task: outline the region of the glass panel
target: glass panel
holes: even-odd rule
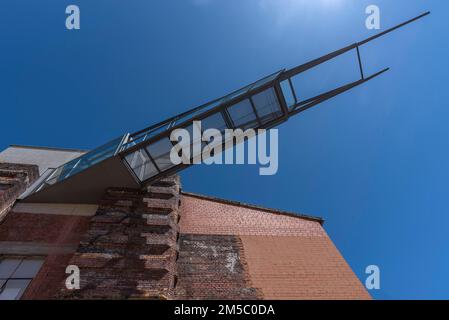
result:
[[[155,128],[149,131],[147,136],[144,140],[148,139],[148,138],[156,135],[165,131],[166,129],[166,125],[164,125],[158,128]]]
[[[267,84],[272,81],[276,79],[282,72],[283,71],[279,71],[262,79],[256,82],[251,88],[251,90],[253,90],[263,86],[263,85]]]
[[[191,124],[184,128],[186,130],[189,132],[191,142],[195,143],[199,143],[197,142],[201,141],[201,133],[199,133],[200,135],[199,139],[195,139],[194,141],[193,128],[193,121],[192,124]],[[195,124],[196,131],[199,131],[199,128],[197,124]]]
[[[73,160],[58,168],[55,172],[46,182],[49,184],[53,184],[57,182],[65,179],[90,167],[114,155],[123,137],[120,137],[98,148],[93,150],[82,156]]]
[[[158,167],[161,171],[166,170],[174,166],[174,165],[171,161],[170,156],[170,152],[173,147],[173,145],[168,138],[163,138],[148,146],[147,149],[150,154]]]
[[[228,128],[224,119],[221,113],[216,113],[202,120],[202,128],[203,132],[207,130],[208,129],[216,129],[220,131],[220,132],[224,132],[224,130]]]
[[[204,119],[202,125],[203,132],[207,130],[208,129],[215,129],[219,130],[224,136],[225,129],[229,128],[227,125],[221,112],[212,115]],[[203,150],[209,154],[210,154],[210,148],[214,147],[217,143],[217,141],[212,141],[210,142],[203,142],[203,144],[207,146]]]
[[[60,177],[61,173],[64,169],[64,166],[60,166],[62,167],[57,168],[49,177],[45,182],[47,184],[51,185],[57,182],[59,177]]]
[[[179,125],[189,120],[190,119],[193,121],[194,118],[199,116],[207,111],[208,111],[216,107],[222,103],[223,99],[221,99],[217,101],[210,102],[207,104],[206,104],[200,109],[182,117],[177,120],[176,121],[175,125]]]
[[[190,162],[191,160],[200,159],[202,149],[207,146],[206,142],[202,142],[202,134],[201,130],[203,130],[202,126],[203,122],[202,120],[201,122],[201,129],[198,125],[198,123],[194,122],[186,127],[184,129],[188,131],[190,136],[190,142],[189,140],[190,150],[190,159],[185,158],[184,161],[186,161]],[[193,128],[195,124],[195,130],[198,134],[199,135],[194,137],[193,132]],[[200,145],[199,153],[195,153],[193,152],[197,150],[199,143]],[[194,146],[196,147],[194,151]]]
[[[197,117],[205,112],[218,106],[221,102],[221,100],[217,100],[219,101],[211,102],[209,103],[200,109],[184,117],[177,122],[178,123],[182,123],[180,122],[185,121],[190,118],[190,119],[194,119],[192,118]]]
[[[190,159],[185,158],[183,159],[185,163],[186,162],[191,162],[191,160],[200,159],[201,153],[204,148],[207,148],[207,143],[203,141],[202,140],[202,131],[204,131],[205,130],[203,126],[204,122],[202,120],[201,123],[201,129],[200,127],[196,121],[184,128],[189,133],[190,139],[189,141],[182,141],[181,140],[180,145],[185,146],[186,144],[190,146]],[[197,132],[197,136],[193,136],[193,130],[195,124],[195,132]],[[199,143],[200,144],[200,148],[201,149],[197,150],[198,146]],[[198,152],[194,154],[194,151],[195,151],[199,151]],[[195,150],[194,150],[194,146],[196,147]],[[186,155],[183,155],[184,158]]]
[[[228,111],[235,126],[237,128],[245,129],[258,127],[257,117],[256,117],[249,99],[246,99],[228,108]]]
[[[251,86],[247,86],[245,87],[240,89],[235,92],[230,94],[223,98],[220,102],[220,104],[224,103],[238,97],[244,94],[249,91],[249,90]]]
[[[143,142],[147,137],[147,133],[145,133],[135,136],[130,136],[128,140],[122,147],[120,151],[124,151],[128,149],[133,146],[137,145],[139,143]]]
[[[236,96],[237,92],[219,100],[210,102],[204,105],[199,109],[189,114],[183,116],[176,120],[172,125],[172,127],[179,125],[189,120],[189,119],[193,119],[210,110],[230,99],[231,96]],[[131,136],[130,141],[124,146],[123,150],[127,149],[131,146],[146,140],[151,137],[155,136],[155,135],[167,130],[167,124],[159,128],[153,129],[145,133],[142,133],[137,136]],[[240,89],[238,94],[241,94],[248,91],[249,86],[244,89]],[[131,139],[135,141],[135,144],[131,143]],[[245,92],[240,92],[242,90]]]
[[[62,173],[62,177],[65,178],[76,173],[81,171],[97,163],[98,163],[111,156],[113,156],[118,146],[122,139],[122,137],[114,140],[94,150],[79,158],[80,161],[72,161],[72,164],[74,164],[73,168],[70,168],[70,166],[66,166],[65,171],[68,171],[68,174]]]
[[[21,259],[5,259],[0,261],[0,278],[5,279],[6,279],[10,278],[16,269],[17,269],[21,262]]]
[[[53,168],[49,168],[44,171],[44,172],[40,177],[27,188],[25,192],[20,195],[19,199],[23,199],[34,192],[41,186],[42,186],[44,181],[48,179],[54,172],[56,170]]]
[[[12,276],[12,278],[34,278],[38,272],[41,266],[42,266],[43,260],[31,259],[24,259],[20,265],[16,270]]]
[[[192,146],[201,143],[204,147],[204,142],[201,141],[202,138],[201,133],[202,135],[201,131],[204,130],[203,125],[203,121],[201,121],[201,128],[199,127],[197,123],[195,123],[195,131],[200,135],[194,137],[193,130],[193,123],[186,127],[184,129],[188,131],[190,136],[190,145]]]
[[[219,104],[221,104],[236,98],[252,90],[256,89],[269,83],[276,79],[282,71],[279,71],[275,73],[263,78],[259,80],[253,84],[248,85],[234,92],[229,94],[219,101]]]
[[[281,82],[281,87],[283,95],[288,107],[294,106],[296,102],[288,80],[284,80],[286,81]]]
[[[257,94],[252,97],[253,101],[259,117],[262,123],[264,124],[283,115],[274,88],[270,88],[258,94]]]
[[[190,114],[182,116],[181,118],[177,119],[174,125],[178,125],[188,121],[222,104],[231,100],[239,97],[252,90],[256,89],[269,83],[275,80],[283,71],[278,71],[252,84],[246,86],[232,93],[231,93],[216,101],[212,101],[204,105],[198,110],[195,111]],[[130,147],[136,144],[144,141],[151,137],[153,137],[163,131],[167,130],[168,123],[166,123],[158,128],[152,129],[138,135],[131,136],[130,141],[124,145],[121,151],[124,151]],[[225,128],[225,124],[223,127],[217,129]],[[133,140],[135,142],[130,142]]]
[[[140,181],[143,181],[157,174],[158,172],[156,168],[144,150],[139,150],[126,156],[125,158],[127,162],[134,172]]]
[[[21,280],[16,279],[12,279],[7,281],[6,285],[4,285],[3,290],[0,294],[0,300],[16,300],[20,299],[20,298],[27,287],[31,281],[31,279],[19,279]]]

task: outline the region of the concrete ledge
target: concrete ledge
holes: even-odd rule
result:
[[[61,215],[84,216],[94,216],[98,208],[98,205],[82,204],[65,204],[43,203],[24,203],[18,202],[12,209],[13,212],[27,213],[36,214],[48,214]]]

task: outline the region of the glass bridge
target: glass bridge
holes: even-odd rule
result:
[[[181,128],[193,132],[193,121],[201,121],[202,131],[209,129],[219,129],[222,133],[226,129],[270,129],[286,121],[291,117],[364,83],[378,76],[388,70],[387,68],[367,77],[364,74],[359,47],[429,14],[429,11],[419,16],[362,41],[353,44],[297,67],[287,70],[281,70],[231,93],[171,118],[134,133],[121,136],[71,161],[56,169],[39,184],[24,200],[32,202],[54,202],[56,194],[59,202],[75,202],[88,203],[96,200],[108,187],[119,186],[142,187],[185,168],[187,164],[174,165],[170,159],[170,152],[174,144],[170,139],[170,135],[173,130]],[[356,52],[356,58],[361,77],[357,80],[307,99],[302,98],[294,84],[294,77],[352,50]],[[74,197],[66,196],[73,193]]]

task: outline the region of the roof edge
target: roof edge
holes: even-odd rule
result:
[[[275,214],[304,219],[307,220],[318,222],[322,225],[324,224],[325,220],[321,217],[287,211],[269,208],[263,207],[261,206],[244,203],[238,201],[230,200],[199,194],[189,192],[181,191],[181,195],[189,196],[221,203],[226,204],[243,207],[251,209],[260,210]]]
[[[90,150],[86,150],[71,148],[64,148],[54,147],[38,146],[22,145],[12,144],[7,147],[19,148],[28,149],[48,150],[49,150],[65,152],[80,152],[85,153],[89,151]]]

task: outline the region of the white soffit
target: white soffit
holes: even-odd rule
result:
[[[0,162],[20,164],[29,164],[38,166],[40,175],[49,168],[56,168],[86,153],[85,151],[77,150],[37,147],[19,146],[13,145],[0,152]]]

